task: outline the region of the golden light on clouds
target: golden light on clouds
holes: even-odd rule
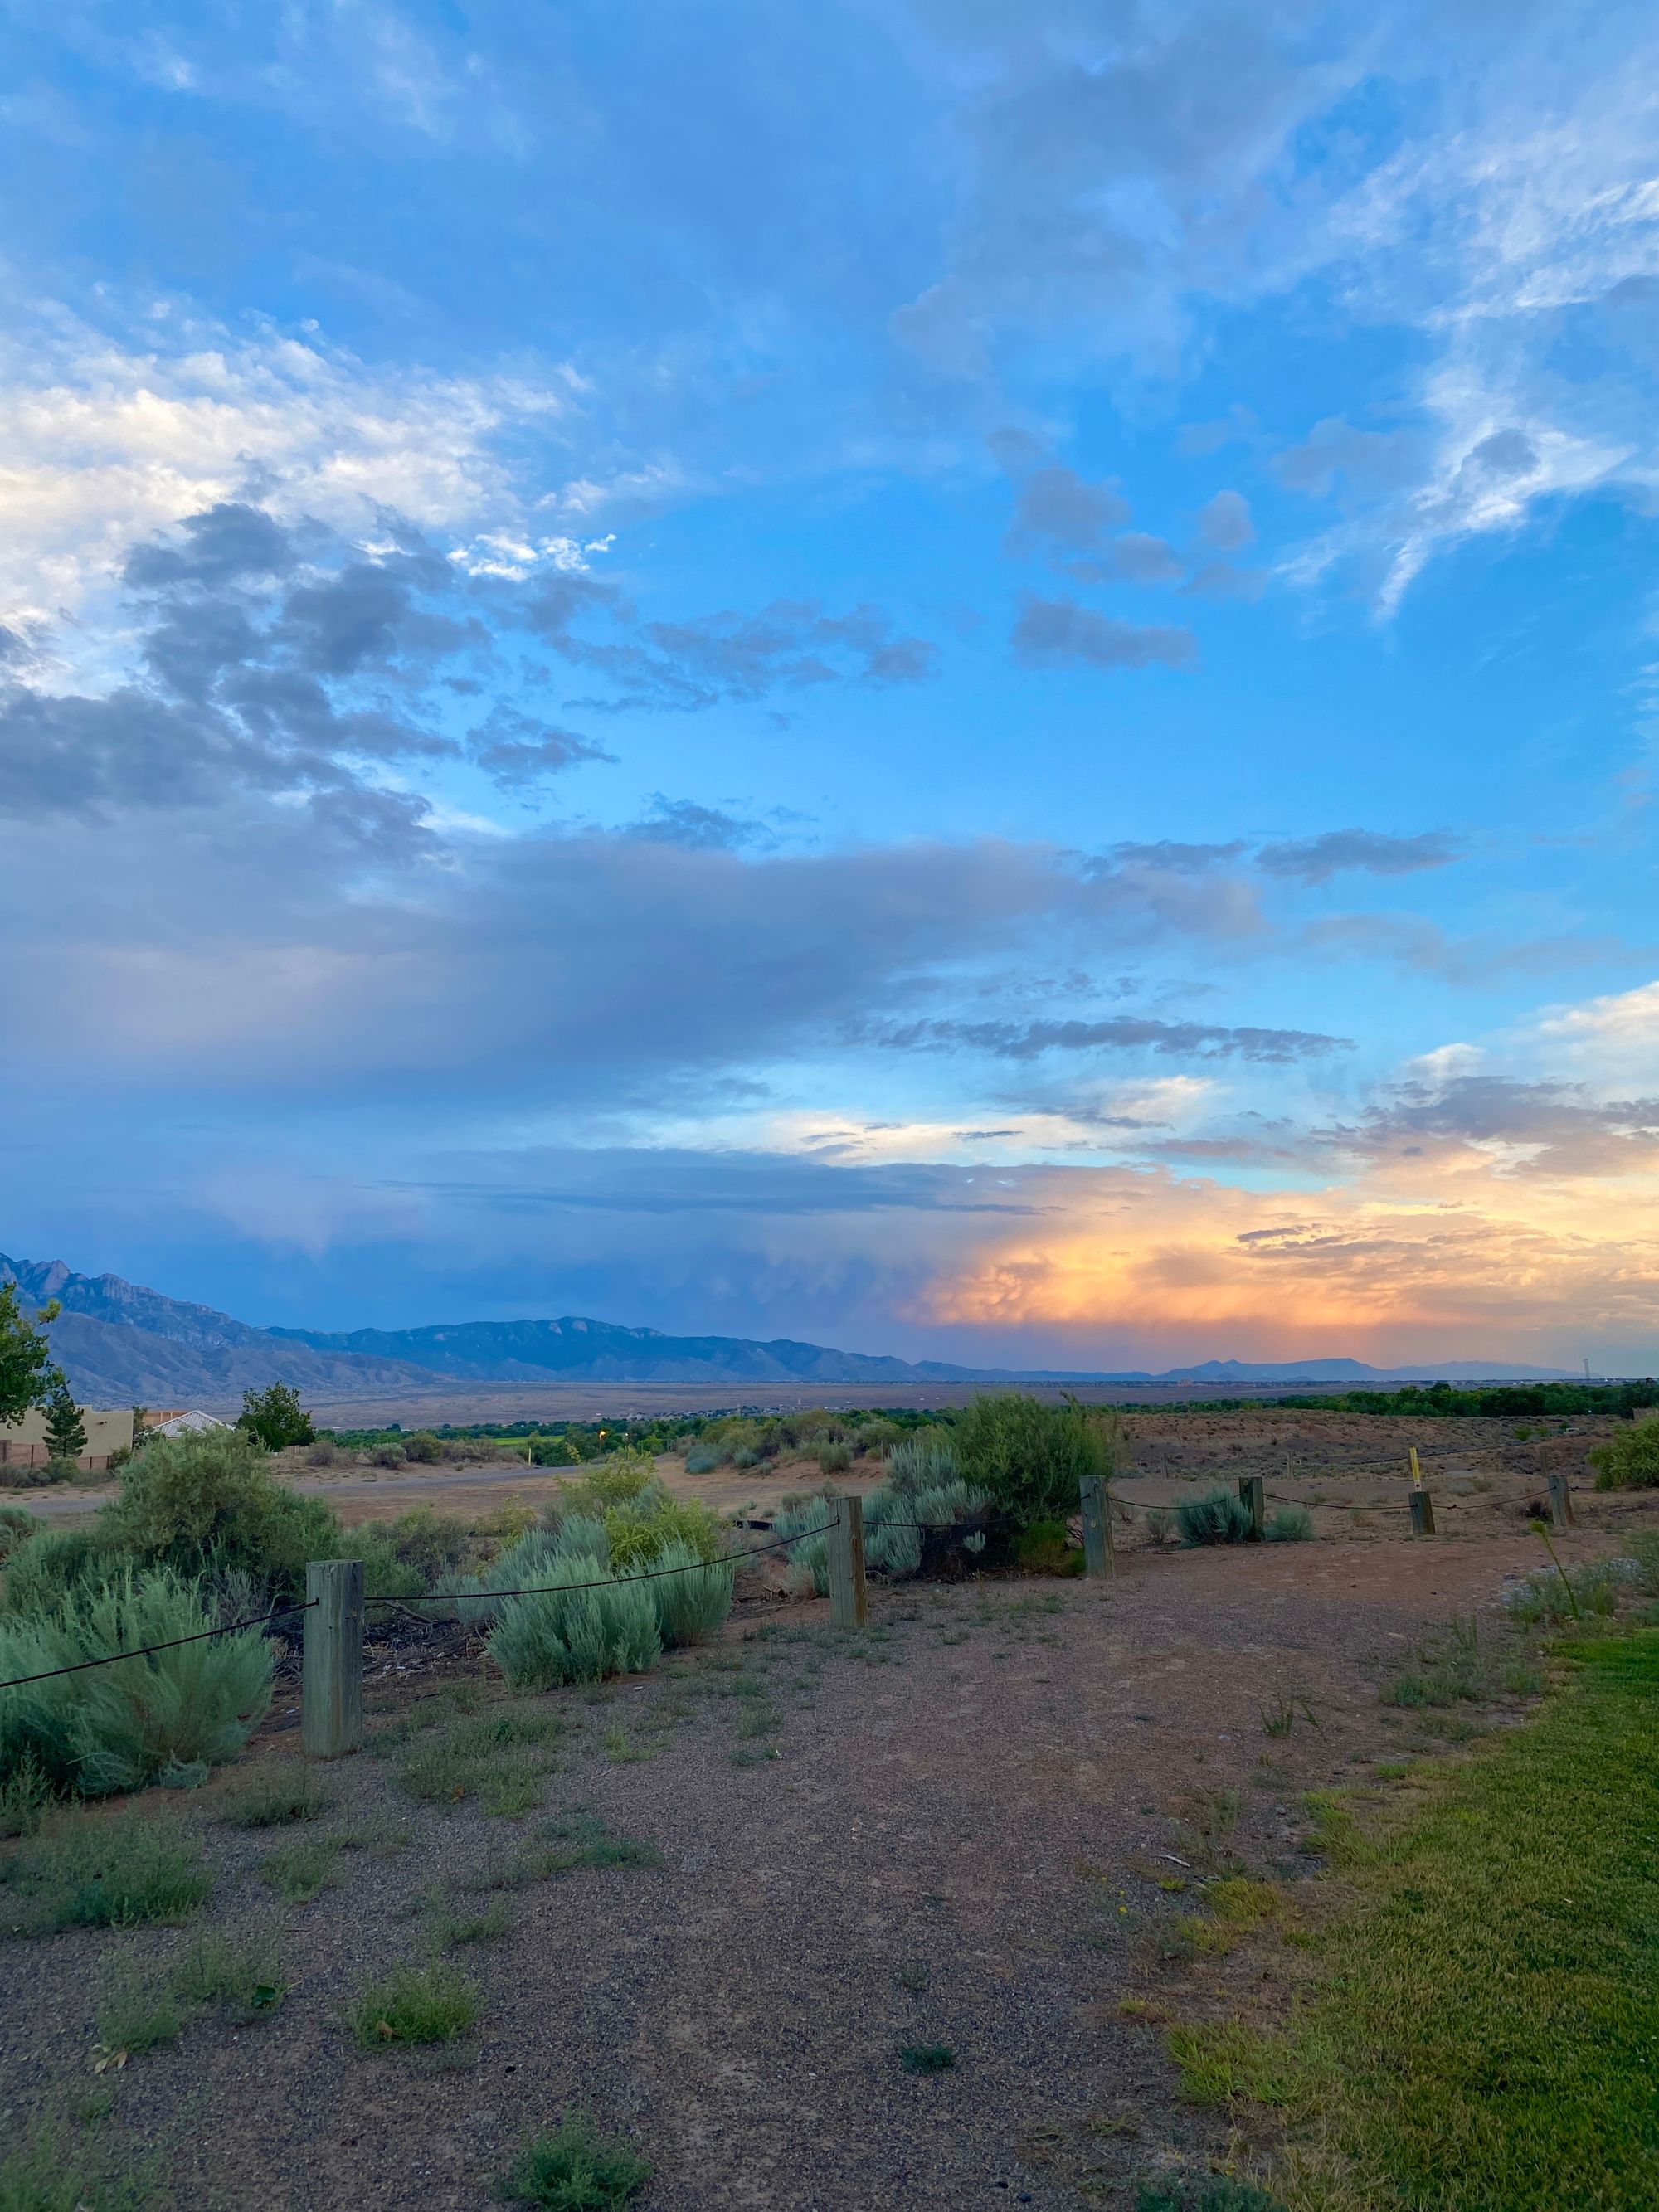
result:
[[[1008,1328],[1056,1328],[1186,1348],[1199,1340],[1232,1357],[1516,1355],[1518,1346],[1571,1362],[1586,1337],[1647,1337],[1659,1326],[1659,1179],[1635,1186],[1551,1182],[1460,1162],[1419,1177],[1414,1194],[1390,1189],[1395,1173],[1316,1191],[1247,1190],[1158,1171],[1107,1171],[1091,1177],[1085,1202],[1068,1179],[1065,1212],[982,1249],[971,1267],[931,1285],[924,1317],[936,1322]]]

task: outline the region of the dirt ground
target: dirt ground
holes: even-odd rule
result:
[[[217,1875],[209,1921],[273,1936],[290,1986],[274,2016],[237,2027],[210,2014],[100,2081],[113,2096],[98,2141],[118,2160],[154,2147],[162,2179],[155,2203],[202,2212],[482,2207],[521,2136],[579,2101],[651,2159],[650,2212],[874,2212],[890,2207],[1128,2207],[1136,2177],[1220,2149],[1224,2130],[1181,2103],[1158,2028],[1133,2009],[1148,1984],[1184,1976],[1184,2004],[1219,2002],[1232,1964],[1161,1959],[1199,1841],[1219,1826],[1251,1870],[1297,1881],[1314,1876],[1303,1791],[1367,1780],[1381,1759],[1444,1746],[1444,1719],[1385,1707],[1378,1688],[1454,1616],[1502,1645],[1505,1582],[1544,1563],[1522,1516],[1540,1471],[1515,1438],[1448,1422],[1431,1449],[1444,1535],[1431,1544],[1402,1538],[1399,1440],[1372,1421],[1295,1441],[1206,1426],[1201,1466],[1152,1450],[1195,1442],[1191,1416],[1143,1434],[1125,1502],[1146,1504],[1215,1474],[1260,1471],[1315,1510],[1321,1542],[1188,1553],[1146,1546],[1127,1516],[1114,1582],[1001,1581],[878,1590],[865,1636],[834,1635],[817,1603],[739,1606],[725,1643],[635,1680],[548,1698],[567,1723],[532,1809],[514,1819],[410,1802],[378,1735],[423,1699],[502,1695],[471,1643],[389,1640],[371,1654],[369,1749],[325,1771],[337,1805],[316,1828],[348,1838],[337,1885],[301,1906],[277,1903],[258,1869],[290,1831],[249,1834],[218,1817],[228,1796],[298,1759],[294,1697],[283,1698],[250,1759],[196,1793],[150,1792],[149,1810],[199,1833]],[[478,2028],[440,2059],[356,2047],[342,2014],[352,1995],[395,1962],[430,1955],[432,1901],[480,1905],[460,1887],[527,1849],[548,1819],[592,1816],[659,1850],[660,1865],[580,1869],[507,1890],[511,1934],[459,1953],[484,1995]],[[0,1941],[0,2103],[10,2136],[92,2087],[96,1994],[114,1959],[162,1972],[190,1930],[145,1929]],[[1569,1565],[1653,1507],[1583,1496],[1583,1526],[1560,1540]],[[361,1503],[374,1512],[432,1495],[427,1476],[403,1474]],[[948,2045],[955,2064],[931,2076],[904,2070],[901,2046]],[[1482,1716],[1498,1726],[1522,1710],[1511,1698]]]

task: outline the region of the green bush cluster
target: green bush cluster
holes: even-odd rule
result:
[[[1079,1510],[1081,1480],[1091,1474],[1109,1480],[1122,1456],[1121,1419],[1109,1409],[1083,1407],[1073,1399],[1054,1406],[1022,1393],[981,1395],[962,1413],[951,1432],[956,1458],[963,1479],[988,1495],[996,1510],[1015,1532],[1042,1520],[1062,1520]]]
[[[1217,1488],[1196,1498],[1182,1500],[1176,1509],[1176,1521],[1182,1542],[1189,1547],[1241,1543],[1251,1540],[1255,1532],[1250,1508],[1237,1495]]]
[[[1652,1418],[1622,1425],[1611,1441],[1592,1449],[1588,1455],[1597,1470],[1595,1487],[1599,1490],[1659,1487],[1659,1419]]]

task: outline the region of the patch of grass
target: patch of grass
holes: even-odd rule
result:
[[[106,1982],[95,2014],[94,2068],[99,2072],[122,2066],[129,2057],[140,2055],[161,2045],[174,2041],[182,2031],[183,2019],[177,1996],[165,1981],[138,1974],[125,1965]]]
[[[898,1986],[913,1994],[923,1993],[929,1986],[931,1969],[923,1962],[908,1962],[897,1968],[895,1978]]]
[[[214,1880],[192,1843],[180,1840],[170,1825],[129,1814],[106,1820],[77,1813],[0,1864],[0,1879],[22,1906],[18,1920],[25,1933],[42,1934],[76,1926],[115,1927],[182,1920],[206,1899]]]
[[[203,1935],[182,1956],[173,1972],[173,1986],[183,2001],[192,2005],[222,2004],[237,2019],[246,2021],[270,2016],[278,2008],[289,1988],[271,1941],[254,1935],[236,1942],[221,1930]]]
[[[579,1869],[653,1869],[663,1865],[660,1851],[650,1842],[615,1833],[597,1814],[575,1814],[544,1822],[538,1832],[544,1847],[462,1882],[461,1887],[473,1891],[520,1887]]]
[[[303,1772],[266,1778],[226,1799],[221,1816],[231,1824],[250,1830],[314,1820],[330,1810],[333,1801],[309,1776]]]
[[[1249,2182],[1224,2175],[1193,2175],[1164,2178],[1138,2185],[1134,2212],[1285,2212],[1281,2200]]]
[[[1570,1646],[1578,1668],[1572,1686],[1529,1720],[1435,1778],[1431,1796],[1352,1873],[1346,1903],[1318,1944],[1319,1975],[1285,2045],[1296,2084],[1310,2203],[1372,2208],[1449,2206],[1464,2212],[1550,2212],[1654,2202],[1653,2057],[1659,2050],[1659,1886],[1652,1880],[1659,1817],[1659,1632]]]
[[[91,2170],[83,2155],[55,2140],[50,2131],[43,2130],[30,2144],[15,2148],[0,2159],[0,2212],[138,2212],[149,2200],[153,2176],[150,2162],[117,2179]]]
[[[574,2111],[562,2116],[557,2127],[535,2134],[521,2148],[510,2168],[496,2183],[496,2194],[509,2203],[545,2209],[545,2212],[617,2212],[633,2202],[651,2176],[651,2166],[623,2144],[602,2137],[589,2114]]]
[[[511,1910],[503,1899],[494,1900],[480,1912],[468,1916],[442,1915],[434,1924],[434,1939],[441,1948],[447,1949],[501,1941],[511,1934],[514,1923]]]
[[[37,1833],[54,1796],[49,1778],[32,1753],[24,1753],[0,1785],[0,1838],[29,1836]]]
[[[327,1837],[299,1838],[276,1847],[260,1863],[260,1878],[284,1904],[303,1904],[312,1902],[325,1887],[337,1884],[341,1878],[338,1863],[342,1846],[337,1839]]]
[[[750,1739],[765,1736],[775,1733],[779,1724],[779,1717],[775,1710],[769,1706],[763,1708],[757,1707],[743,1712],[738,1718],[737,1734],[740,1739]]]
[[[488,1815],[517,1819],[540,1804],[545,1780],[539,1766],[521,1761],[503,1761],[483,1775],[478,1790],[480,1805]]]
[[[782,1755],[775,1745],[762,1744],[750,1746],[740,1746],[728,1753],[728,1762],[738,1767],[750,1767],[776,1762]]]
[[[635,1763],[648,1759],[655,1754],[652,1747],[639,1745],[629,1735],[625,1727],[617,1726],[606,1731],[603,1746],[606,1758],[611,1763]]]
[[[453,2044],[475,2025],[482,2009],[481,1994],[471,1978],[441,1960],[423,1966],[404,1965],[365,1990],[350,2008],[349,2018],[358,2044],[365,2049],[378,2049],[394,2045],[428,2045]]]
[[[380,1861],[390,1859],[409,1847],[411,1839],[410,1830],[378,1814],[356,1822],[336,1831],[336,1839],[343,1850],[363,1850]]]
[[[1241,2021],[1184,2023],[1170,2029],[1167,2048],[1180,2073],[1182,2094],[1193,2105],[1224,2108],[1243,2100],[1267,2106],[1283,2106],[1291,2094],[1291,2078],[1278,2040]]]
[[[934,2075],[955,2068],[956,2056],[953,2048],[941,2042],[926,2045],[905,2045],[899,2047],[900,2063],[908,2073],[926,2075]]]

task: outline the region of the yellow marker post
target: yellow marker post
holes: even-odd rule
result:
[[[1423,1480],[1416,1446],[1408,1447],[1413,1480],[1414,1486],[1420,1489],[1423,1486]]]

